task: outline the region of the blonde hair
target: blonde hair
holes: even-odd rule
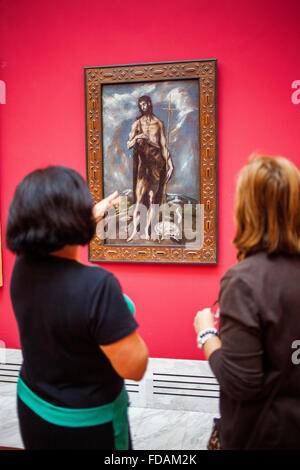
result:
[[[292,254],[300,253],[300,174],[295,165],[285,158],[281,157],[260,156],[252,155],[247,165],[241,170],[237,185],[235,209],[236,231],[233,243],[237,249],[237,256],[239,260],[259,251],[265,251],[269,254],[281,252]]]

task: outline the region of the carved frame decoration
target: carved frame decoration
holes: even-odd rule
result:
[[[90,190],[96,202],[100,201],[103,197],[103,152],[102,94],[102,86],[106,84],[141,83],[183,79],[197,79],[199,84],[199,124],[200,174],[201,188],[199,198],[203,208],[203,242],[200,248],[191,248],[184,246],[156,246],[108,245],[96,235],[89,245],[89,261],[96,262],[133,262],[199,264],[216,264],[218,260],[218,171],[217,120],[217,59],[202,60],[110,66],[84,67],[85,109],[87,178]]]

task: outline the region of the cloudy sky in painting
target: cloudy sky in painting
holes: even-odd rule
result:
[[[185,195],[199,199],[200,186],[199,137],[199,97],[198,82],[194,80],[177,80],[160,82],[107,85],[103,86],[102,97],[104,181],[104,192],[106,196],[116,189],[120,191],[132,188],[132,149],[128,150],[126,145],[131,128],[139,113],[137,101],[140,96],[149,95],[153,104],[153,113],[164,122],[165,132],[167,134],[168,122],[168,111],[163,108],[168,108],[169,102],[174,109],[170,122],[169,149],[175,169],[167,188],[167,192]]]

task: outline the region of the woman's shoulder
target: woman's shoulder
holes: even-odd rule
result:
[[[260,283],[265,276],[281,276],[286,270],[283,268],[286,266],[290,269],[298,270],[300,275],[300,255],[290,255],[281,253],[273,255],[268,255],[267,252],[261,251],[250,256],[230,267],[221,280],[238,279],[247,284],[255,284]]]
[[[250,256],[230,267],[221,279],[219,297],[222,308],[228,311],[234,307],[239,312],[243,310],[245,314],[250,311],[254,312],[256,309],[257,292],[260,292],[262,283],[264,267],[263,266],[266,262],[266,254],[262,253],[257,253]],[[247,310],[245,307],[247,304]]]
[[[257,270],[257,266],[265,262],[266,254],[262,252],[259,252],[240,261],[230,267],[224,274],[223,278],[241,277],[245,274],[249,274],[253,273]]]
[[[70,259],[51,256],[39,261],[39,269],[49,274],[50,278],[55,273],[59,274],[59,278],[62,282],[64,279],[67,283],[69,279],[72,279],[74,283],[82,285],[87,284],[104,283],[115,276],[112,273],[100,266],[82,262],[74,259]]]
[[[69,285],[70,281],[77,292],[92,297],[96,295],[100,295],[102,291],[110,292],[116,295],[122,290],[120,282],[113,273],[97,265],[93,265],[86,263],[75,262],[71,269],[67,270],[65,280]]]
[[[78,263],[81,276],[83,276],[92,281],[98,282],[100,281],[105,282],[115,278],[114,274],[111,272],[105,269],[100,266],[87,263],[88,264],[82,263]]]

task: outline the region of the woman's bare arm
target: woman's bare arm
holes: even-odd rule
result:
[[[135,332],[116,342],[109,345],[100,345],[99,347],[107,357],[115,370],[122,378],[134,380],[138,381],[141,380],[146,370],[149,355],[147,347],[142,339],[137,332]]]

